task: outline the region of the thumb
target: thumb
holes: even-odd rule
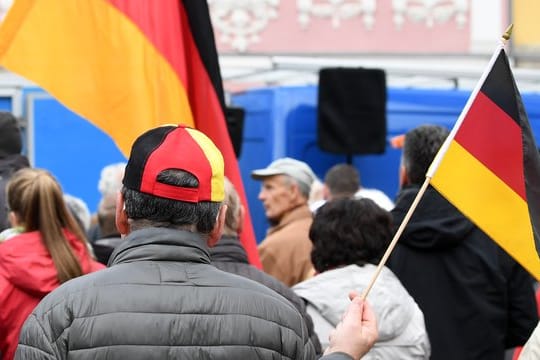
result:
[[[353,290],[351,291],[350,291],[348,295],[350,300],[352,301],[354,298],[362,296],[361,295],[358,291],[354,290]]]
[[[359,319],[363,321],[364,305],[364,301],[361,300],[360,297],[355,297],[350,304],[348,308],[342,321],[345,323],[352,322],[358,322]]]

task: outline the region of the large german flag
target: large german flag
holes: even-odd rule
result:
[[[135,138],[146,130],[167,123],[181,123],[199,129],[212,139],[224,155],[226,174],[236,186],[246,206],[245,196],[238,166],[225,122],[223,92],[216,49],[206,0],[15,0],[0,29],[0,63],[11,71],[18,73],[41,86],[69,108],[94,124],[110,136],[126,156]],[[243,240],[251,262],[260,266],[250,218],[248,213]]]
[[[469,100],[464,111],[428,172],[431,177],[431,183],[435,188],[512,256],[535,277],[540,280],[540,159],[521,98],[515,82],[503,46],[494,55],[483,79]]]

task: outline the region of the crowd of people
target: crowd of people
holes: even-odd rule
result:
[[[534,278],[430,185],[366,300],[361,296],[423,182],[427,169],[450,131],[440,126],[423,125],[409,131],[403,138],[401,167],[396,170],[401,188],[394,202],[379,190],[362,187],[358,170],[349,164],[335,164],[320,181],[306,162],[284,157],[250,173],[262,186],[258,197],[270,225],[265,239],[261,239],[258,247],[262,270],[251,265],[239,238],[246,213],[234,185],[225,177],[223,156],[211,140],[199,131],[182,126],[165,126],[149,130],[135,140],[127,163],[110,164],[103,169],[98,187],[102,197],[92,218],[85,203],[72,194],[64,194],[54,175],[43,169],[32,168],[22,152],[21,134],[15,116],[0,112],[0,359],[306,359],[505,359],[514,348],[526,345],[517,357],[521,360],[540,359],[540,332]],[[320,199],[312,199],[319,182]]]

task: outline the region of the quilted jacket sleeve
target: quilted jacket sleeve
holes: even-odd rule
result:
[[[25,360],[40,359],[44,360],[53,359],[60,359],[60,357],[56,357],[53,345],[53,341],[50,336],[38,321],[34,314],[31,314],[26,321],[21,331],[19,339],[19,344],[15,355],[15,359]]]

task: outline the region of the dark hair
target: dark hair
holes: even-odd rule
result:
[[[22,140],[21,131],[18,120],[11,112],[0,111],[0,158],[10,155],[20,154],[22,150]]]
[[[405,137],[403,151],[403,166],[405,167],[408,178],[411,184],[421,184],[424,182],[426,173],[434,158],[440,148],[449,134],[449,130],[441,126],[435,125],[422,125],[408,132]]]
[[[332,198],[334,199],[342,197],[351,197],[359,190],[360,184],[360,178],[357,169],[351,165],[347,164],[338,164],[330,168],[325,175],[324,182],[330,192]]]
[[[128,218],[135,221],[141,220],[150,221],[152,226],[169,227],[181,227],[191,225],[195,225],[198,232],[203,234],[207,234],[211,232],[215,225],[221,204],[221,202],[207,202],[191,203],[163,198],[158,197],[123,187],[122,192],[125,203],[125,208]],[[173,169],[169,169],[161,172],[157,177],[157,181],[166,184],[191,188],[195,188],[199,186],[197,178],[190,173],[185,171]]]
[[[392,219],[390,213],[378,206],[371,199],[363,198],[358,200],[350,199],[338,199],[327,203],[318,210],[314,218],[309,234],[313,247],[311,254],[312,263],[317,271],[321,272],[345,265],[356,264],[361,266],[367,263],[377,264],[391,241],[392,233]]]
[[[57,271],[57,278],[61,283],[84,274],[78,259],[73,252],[64,232],[64,228],[73,233],[82,244],[87,247],[85,235],[68,209],[63,197],[60,185],[50,173],[41,169],[25,168],[16,172],[8,182],[6,190],[10,210],[14,212],[22,223],[26,232],[39,231],[43,243],[51,257]]]

